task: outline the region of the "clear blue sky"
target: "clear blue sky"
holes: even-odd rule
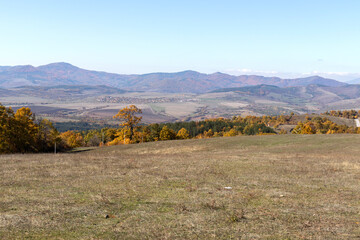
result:
[[[0,0],[0,65],[10,65],[31,64],[36,66],[54,62],[64,61],[83,68],[120,73],[142,73],[160,71],[172,72],[190,69],[208,73],[219,71],[237,73],[245,72],[292,73],[327,72],[360,73],[360,1],[356,0],[304,0],[300,1],[278,0],[217,0],[182,0],[176,1],[166,0],[118,1],[106,0],[90,1],[76,0],[68,1],[38,0],[34,1]]]

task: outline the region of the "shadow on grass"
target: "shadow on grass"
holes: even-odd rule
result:
[[[76,148],[63,152],[64,153],[72,154],[77,153],[81,153],[91,151],[96,149],[99,147],[79,147],[81,148]]]

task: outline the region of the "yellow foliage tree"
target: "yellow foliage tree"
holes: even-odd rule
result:
[[[6,153],[17,152],[15,141],[17,137],[14,133],[16,124],[15,125],[14,113],[12,109],[11,108],[7,108],[2,105],[0,105],[0,153]]]
[[[316,129],[312,123],[311,122],[307,122],[309,123],[304,124],[302,131],[302,134],[316,134]]]
[[[67,146],[71,148],[74,148],[82,146],[83,140],[83,138],[80,133],[77,133],[69,130],[69,131],[64,132],[60,134],[60,138],[64,141]]]
[[[120,110],[119,111],[113,118],[117,118],[121,120],[120,126],[126,127],[129,128],[130,132],[130,142],[132,139],[134,134],[134,130],[136,130],[138,126],[138,125],[141,121],[142,117],[141,116],[139,117],[135,115],[143,113],[142,112],[142,110],[138,108],[134,105],[130,105],[129,107],[126,107]]]
[[[224,133],[224,136],[229,136],[227,137],[233,136],[237,136],[238,135],[238,131],[237,131],[233,128],[231,129],[227,132]]]
[[[129,128],[121,128],[123,129],[119,129],[115,135],[117,137],[112,141],[107,144],[107,145],[111,146],[114,145],[125,144],[129,144],[131,143],[130,136],[130,132]]]
[[[178,132],[176,136],[178,139],[188,139],[190,138],[190,134],[189,133],[185,128],[181,128]]]
[[[15,138],[17,148],[19,152],[34,152],[38,151],[36,141],[37,140],[38,126],[34,123],[33,119],[33,115],[30,108],[25,107],[21,107],[23,108],[18,109],[15,114],[14,116],[17,123],[17,128],[15,133],[18,137],[19,136],[16,140]]]
[[[293,134],[316,134],[316,129],[312,122],[308,122],[304,124],[305,123],[299,122],[298,124],[292,131]]]
[[[11,108],[7,108],[0,104],[0,153],[14,153],[21,152],[19,153],[38,152],[48,152],[54,149],[54,143],[59,141],[58,132],[49,120],[44,119],[37,122],[30,108],[23,107],[14,112]],[[59,146],[61,150],[64,147]]]
[[[209,131],[204,131],[204,135],[206,138],[210,138],[214,136],[214,133],[212,129],[207,130]]]
[[[176,138],[176,133],[171,129],[170,129],[166,126],[164,126],[160,132],[160,140],[164,141],[165,140],[172,140]]]

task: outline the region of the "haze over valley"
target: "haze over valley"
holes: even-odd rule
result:
[[[328,110],[357,109],[360,102],[360,85],[350,84],[316,76],[303,78],[289,79],[251,75],[245,75],[235,76],[221,73],[205,74],[193,71],[187,71],[172,73],[153,73],[138,75],[128,75],[94,71],[82,69],[67,63],[55,63],[37,67],[29,66],[0,67],[0,103],[17,108],[29,105],[38,116],[49,118],[54,121],[82,121],[90,119],[107,123],[113,123],[112,117],[121,108],[130,104],[135,104],[144,110],[144,121],[148,123],[158,122],[198,120],[219,117],[231,117],[237,115],[269,115],[296,113],[322,112]]]

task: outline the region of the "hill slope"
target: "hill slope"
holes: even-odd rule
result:
[[[298,102],[311,102],[323,105],[349,100],[354,100],[360,98],[360,85],[347,85],[334,87],[334,86],[313,85],[290,87],[281,88],[276,86],[266,85],[259,85],[255,86],[251,86],[236,88],[225,88],[212,91],[212,93],[223,93],[232,92],[236,93],[245,97],[247,96],[270,100],[275,101],[281,101],[286,102],[291,104],[295,104]]]
[[[59,238],[64,239],[230,239],[235,236],[242,239],[299,239],[304,238],[325,239],[356,239],[359,235],[359,219],[358,178],[360,174],[359,147],[360,135],[322,135],[304,136],[284,135],[280,136],[237,137],[196,140],[156,142],[144,144],[107,147],[87,152],[72,154],[10,155],[0,157],[1,190],[0,201],[0,238],[5,239],[22,239],[26,233],[26,238],[47,239]]]

